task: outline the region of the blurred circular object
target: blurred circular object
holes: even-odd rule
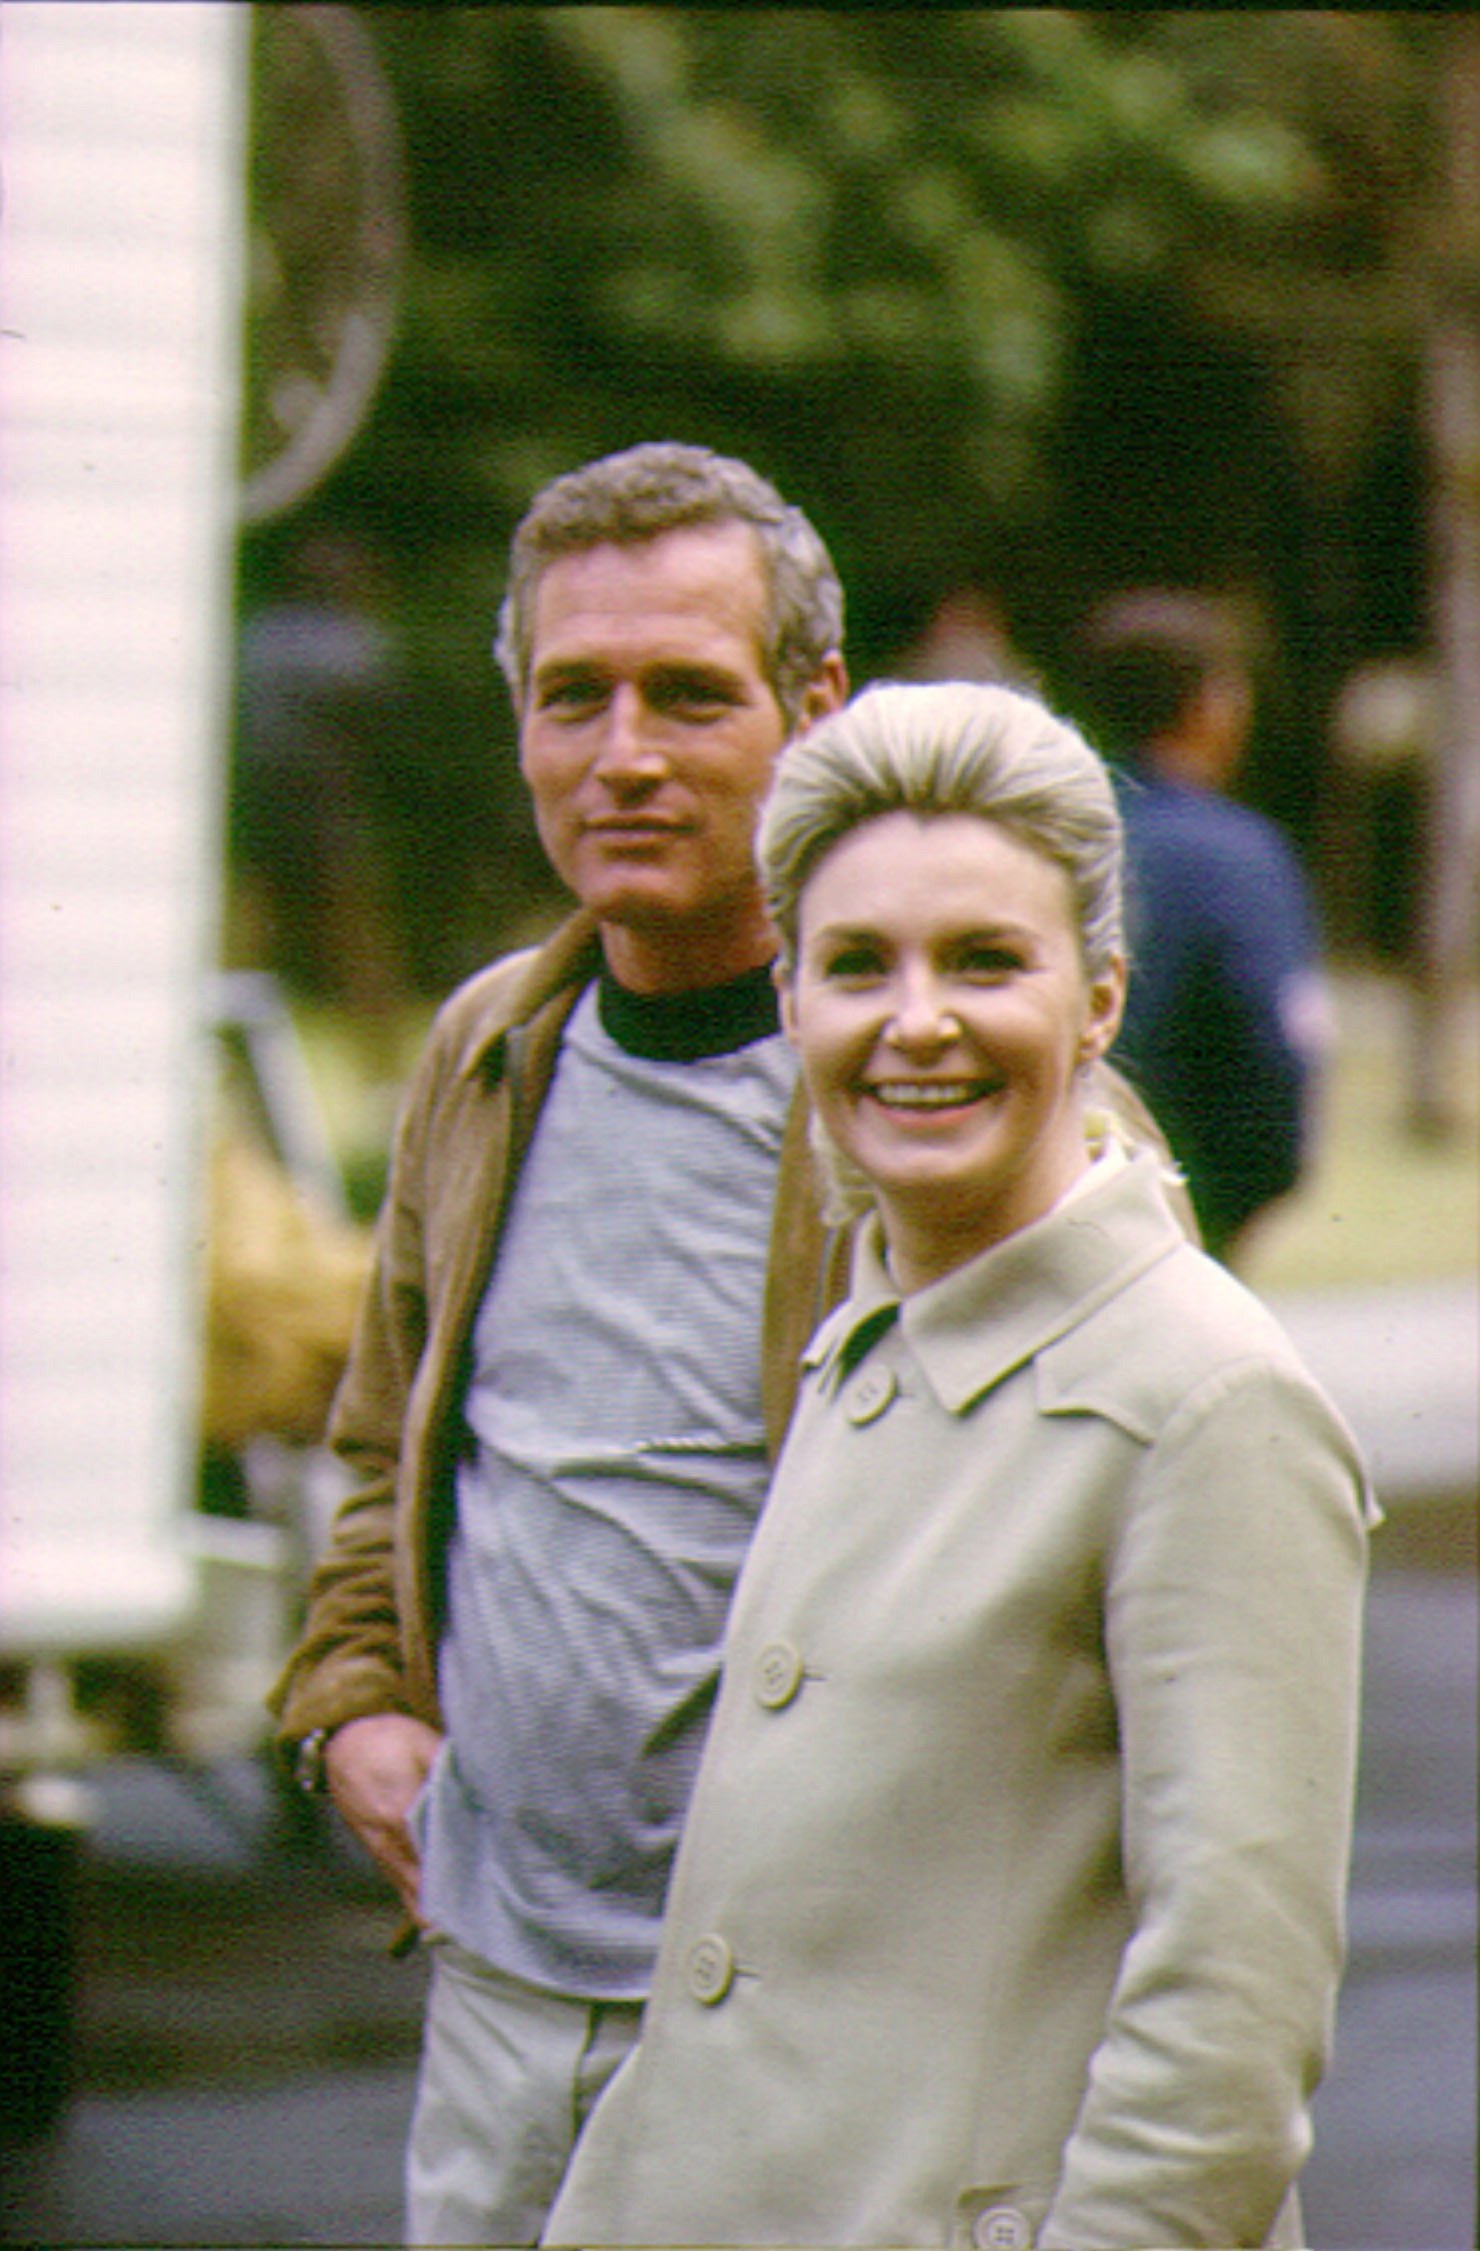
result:
[[[286,513],[319,485],[362,426],[383,375],[396,325],[405,252],[404,175],[394,99],[366,25],[349,6],[274,4],[253,9],[245,356],[239,513],[246,524],[260,524]]]
[[[1363,664],[1350,675],[1339,694],[1333,715],[1333,740],[1339,755],[1355,767],[1377,772],[1393,772],[1426,764],[1435,752],[1441,725],[1440,680],[1435,666],[1421,658],[1388,658]]]

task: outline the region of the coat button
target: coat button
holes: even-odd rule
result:
[[[851,1386],[846,1399],[846,1411],[849,1421],[856,1425],[867,1424],[882,1414],[895,1396],[897,1384],[894,1372],[886,1367],[864,1369]]]
[[[699,1939],[691,1949],[687,1959],[686,1972],[689,1989],[693,1996],[706,2006],[712,2006],[724,1998],[734,1980],[735,1966],[731,1948],[722,1937],[712,1934]]]
[[[800,1687],[804,1670],[802,1656],[792,1644],[783,1639],[767,1645],[761,1652],[754,1667],[754,1686],[757,1699],[766,1709],[779,1710],[792,1700]]]
[[[972,2239],[978,2251],[1030,2251],[1033,2239],[1032,2228],[1025,2214],[1015,2206],[1001,2205],[983,2211],[977,2215],[972,2224]]]

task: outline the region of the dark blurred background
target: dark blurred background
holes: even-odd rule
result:
[[[248,468],[291,450],[314,333],[357,292],[392,328],[379,389],[328,469],[271,493],[241,542],[240,608],[247,623],[301,583],[305,552],[335,542],[348,601],[378,615],[394,644],[397,686],[364,759],[387,927],[375,1007],[393,975],[412,994],[435,994],[550,908],[514,765],[509,713],[487,653],[509,531],[544,479],[606,450],[655,436],[703,442],[750,458],[816,519],[848,587],[854,677],[898,669],[949,605],[965,606],[1062,702],[1072,633],[1097,595],[1133,583],[1216,589],[1241,609],[1261,658],[1259,718],[1243,792],[1290,829],[1317,882],[1334,949],[1429,974],[1463,945],[1465,875],[1439,863],[1473,845],[1476,719],[1455,678],[1480,592],[1473,489],[1480,369],[1480,26],[1469,12],[389,6],[255,9],[254,277],[249,339]],[[367,974],[327,941],[312,968],[240,883],[231,940],[237,955],[357,1000]],[[340,42],[333,86],[308,18],[348,17],[368,52]]]

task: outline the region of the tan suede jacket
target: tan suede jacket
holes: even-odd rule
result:
[[[461,1407],[468,1343],[518,1169],[550,1079],[565,1019],[600,964],[594,922],[582,914],[541,947],[497,962],[462,986],[441,1010],[407,1096],[377,1235],[376,1260],[330,1425],[331,1444],[357,1475],[313,1582],[305,1631],[270,1701],[288,1743],[368,1714],[400,1710],[437,1725],[436,1653],[441,1617],[440,1565],[453,1502],[453,1472],[463,1440]],[[800,1355],[817,1322],[846,1286],[846,1262],[818,1215],[804,1104],[798,1096],[784,1138],[773,1224],[763,1339],[762,1386],[768,1435],[774,1452],[789,1421]]]

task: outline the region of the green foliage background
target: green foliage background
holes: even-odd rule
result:
[[[258,600],[303,522],[328,518],[367,527],[390,555],[420,690],[420,759],[457,789],[487,789],[504,846],[495,881],[430,974],[440,982],[541,906],[542,878],[513,777],[509,720],[486,654],[509,531],[537,485],[605,449],[660,435],[743,453],[814,515],[849,587],[854,677],[884,669],[951,587],[972,582],[1000,597],[1018,643],[1051,690],[1066,694],[1073,622],[1110,585],[1155,578],[1218,584],[1244,598],[1267,641],[1266,716],[1247,785],[1314,853],[1322,821],[1325,710],[1355,658],[1421,640],[1425,615],[1419,374],[1438,240],[1436,95],[1449,54],[1444,16],[1327,11],[943,8],[377,6],[361,9],[395,93],[410,191],[410,261],[398,347],[371,421],[332,480],[289,520],[252,535],[243,547],[243,600]]]

